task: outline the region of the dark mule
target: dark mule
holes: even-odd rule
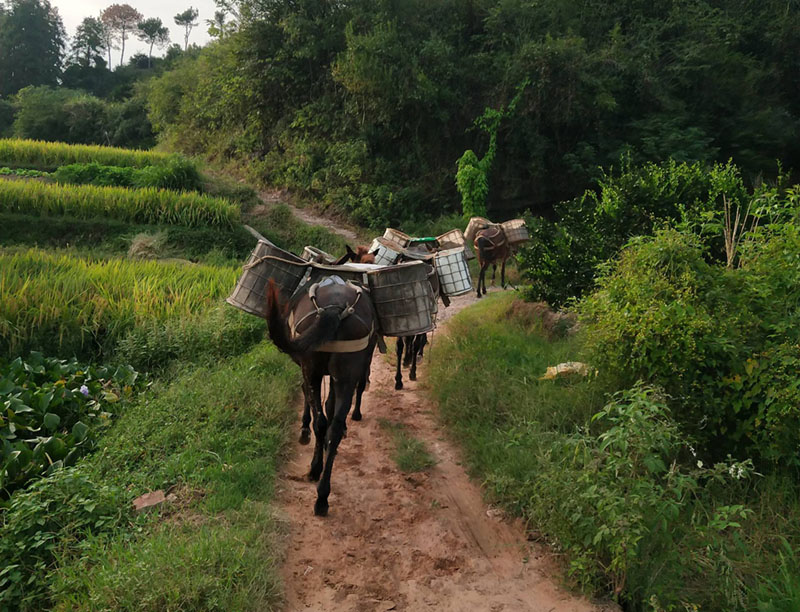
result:
[[[417,361],[423,356],[424,348],[428,344],[427,334],[416,334],[418,335],[397,338],[397,361],[395,381],[395,390],[403,389],[402,367],[410,367],[409,378],[412,382],[416,380],[416,373]],[[432,287],[434,306],[441,296],[444,307],[448,307],[450,303],[448,296],[440,293],[439,279],[434,264],[428,263],[428,279]]]
[[[267,299],[267,317],[269,336],[278,349],[288,354],[302,368],[304,400],[312,407],[315,447],[308,476],[311,481],[319,481],[314,511],[317,516],[325,516],[328,511],[331,473],[338,446],[346,430],[346,420],[355,392],[363,390],[377,339],[374,308],[366,291],[351,284],[314,284],[307,293],[296,294],[286,307],[282,304],[277,287],[270,282]],[[327,374],[332,381],[324,412],[322,405],[322,380]],[[323,466],[324,450],[328,452]]]
[[[335,262],[334,265],[342,265],[349,262],[358,263],[371,264],[375,264],[375,253],[370,253],[368,247],[361,245],[357,246],[354,252],[349,245],[346,245],[346,253]]]
[[[501,263],[501,286],[505,289],[505,271],[506,261],[511,254],[511,248],[502,229],[498,225],[477,231],[474,242],[474,246],[476,250],[480,269],[477,291],[478,298],[486,294],[485,273],[489,265],[493,265],[492,283],[494,284],[498,261]]]

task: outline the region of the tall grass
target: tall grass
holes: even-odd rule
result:
[[[0,211],[42,215],[69,215],[82,219],[101,218],[111,218],[129,222],[194,226],[232,226],[239,218],[239,208],[228,201],[194,193],[180,193],[152,188],[133,190],[115,187],[53,185],[38,182],[4,181],[0,183]]]
[[[71,145],[64,143],[17,139],[0,139],[0,165],[29,167],[40,169],[51,169],[68,164],[96,162],[105,165],[141,167],[165,164],[176,157],[175,155],[147,151],[90,145]]]
[[[16,253],[0,253],[0,356],[12,356],[29,349],[40,349],[49,354],[91,355],[109,350],[122,335],[135,327],[195,315],[227,295],[236,282],[238,270],[185,264],[116,260],[91,260],[32,249]]]

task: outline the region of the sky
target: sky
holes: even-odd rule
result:
[[[192,30],[189,42],[203,46],[209,39],[206,20],[213,18],[216,8],[213,0],[50,0],[51,4],[57,8],[70,39],[74,36],[76,28],[85,17],[92,16],[97,17],[106,7],[116,3],[122,4],[127,3],[140,12],[145,18],[158,17],[170,30],[171,42],[180,44],[183,48],[184,38],[184,30],[175,25],[173,17],[191,6],[199,10],[199,25]],[[136,52],[148,53],[148,46],[132,36],[126,43],[125,54],[125,61]],[[120,50],[114,50],[112,58],[115,67],[119,62]],[[154,55],[163,55],[163,50],[154,49]]]

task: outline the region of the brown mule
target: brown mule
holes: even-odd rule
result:
[[[368,292],[352,284],[330,283],[326,280],[292,298],[288,305],[283,304],[277,287],[271,280],[267,297],[267,319],[269,336],[277,348],[291,357],[301,368],[303,375],[303,390],[306,403],[312,409],[315,447],[308,476],[311,481],[319,481],[314,511],[317,516],[327,516],[332,468],[339,444],[345,433],[347,416],[350,410],[354,394],[363,391],[377,339],[377,319]],[[324,411],[322,404],[322,381],[326,375],[330,377],[331,385]]]
[[[477,290],[478,299],[487,292],[485,284],[485,273],[489,265],[494,265],[492,279],[494,284],[498,261],[501,265],[501,286],[505,289],[505,270],[506,260],[511,256],[511,249],[504,232],[499,226],[492,226],[477,232],[474,242],[480,268]]]

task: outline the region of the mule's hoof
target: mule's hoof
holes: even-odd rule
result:
[[[304,429],[301,432],[299,439],[299,443],[302,445],[308,445],[310,441],[310,430]]]
[[[328,502],[318,499],[315,504],[314,509],[314,514],[317,516],[324,517],[328,515],[329,506]]]
[[[401,382],[396,382],[395,386],[395,390],[402,390],[403,388],[403,383]]]
[[[320,474],[319,473],[315,474],[313,471],[308,473],[307,477],[310,482],[318,482],[320,478]]]
[[[478,299],[480,299],[482,297],[480,292],[477,292],[476,297]]]
[[[362,414],[359,412],[354,412],[351,417],[353,421],[361,421],[362,419]]]
[[[409,375],[409,379],[412,381],[416,381],[417,378],[415,373],[413,373]]]

